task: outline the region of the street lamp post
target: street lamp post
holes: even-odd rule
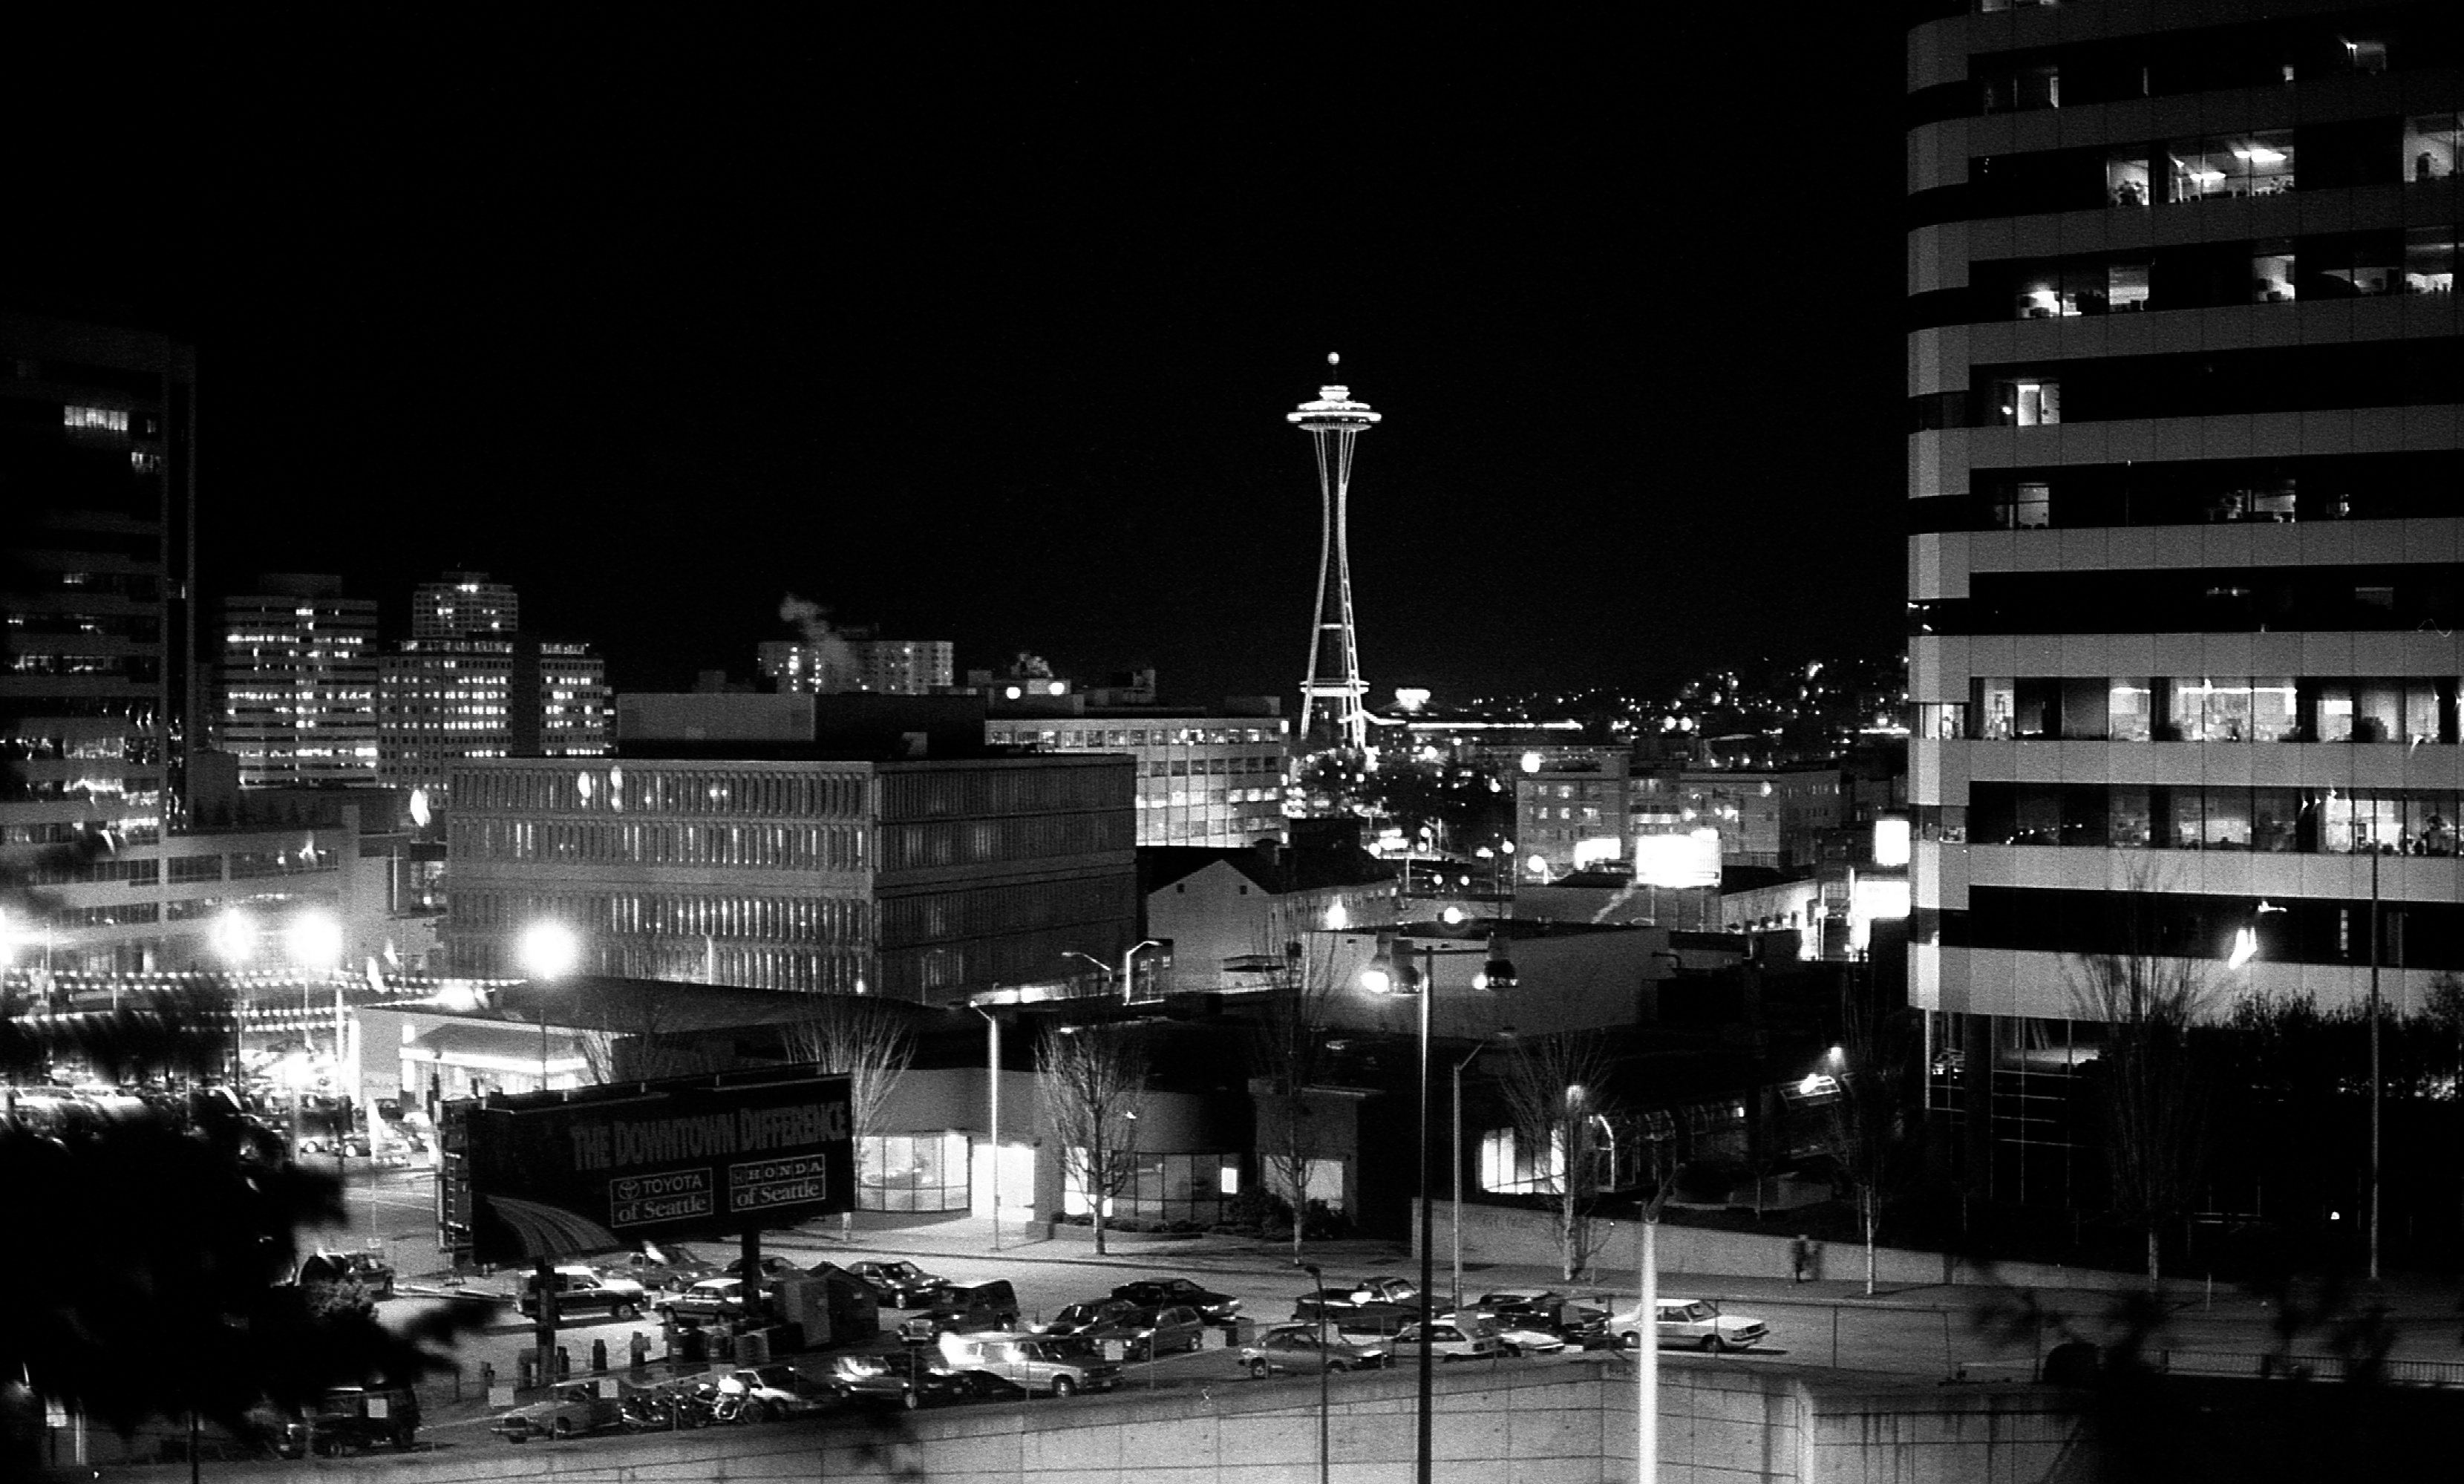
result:
[[[580,959],[580,941],[572,928],[552,919],[532,923],[523,932],[517,948],[517,960],[524,972],[534,980],[552,984],[572,970]],[[547,1091],[550,1081],[550,1068],[546,991],[542,989],[534,994],[539,1032],[540,1091]]]
[[[1331,1402],[1327,1347],[1328,1318],[1321,1266],[1315,1264],[1299,1263],[1312,1279],[1316,1299],[1318,1370],[1321,1381],[1318,1437],[1319,1478],[1322,1484],[1330,1480],[1331,1453],[1329,1439]]]
[[[2381,1131],[2382,1104],[2380,949],[2381,915],[2380,874],[2381,846],[2374,832],[2370,852],[2371,873],[2371,902],[2368,928],[2370,941],[2368,993],[2370,1083],[2369,1157],[2369,1198],[2367,1230],[2367,1275],[2374,1283],[2380,1276]]]
[[[1417,974],[1409,963],[1415,946],[1404,941],[1391,953],[1381,953],[1361,975],[1363,986],[1373,993],[1409,995],[1417,999],[1418,1193],[1419,1197],[1418,1248],[1419,1253],[1418,1340],[1416,1477],[1418,1484],[1431,1484],[1433,1453],[1433,1230],[1430,1172],[1430,1094],[1429,1056],[1436,952],[1433,944],[1420,949],[1424,967]]]
[[[1134,984],[1133,975],[1135,956],[1144,949],[1162,946],[1160,940],[1144,940],[1133,945],[1123,953],[1118,972],[1122,1000],[1126,1003],[1133,1001]],[[1063,956],[1077,958],[1094,964],[1109,976],[1113,972],[1111,965],[1092,955],[1077,950],[1064,950]]]
[[[1463,1263],[1461,1234],[1463,1208],[1463,1074],[1491,1041],[1511,1039],[1515,1032],[1510,1025],[1483,1037],[1467,1054],[1454,1064],[1452,1079],[1452,1129],[1453,1171],[1450,1186],[1452,1192],[1451,1239],[1451,1291],[1453,1306],[1459,1311],[1463,1302]]]
[[[1000,1198],[1001,1156],[1000,1146],[1001,1116],[1000,1087],[1001,1021],[991,1011],[980,1006],[974,1006],[976,1010],[987,1023],[988,1144],[987,1155],[989,1204],[992,1226],[992,1251],[1001,1251]]]
[[[1432,1107],[1430,1052],[1437,948],[1434,943],[1417,945],[1409,941],[1393,941],[1381,937],[1378,951],[1359,976],[1362,986],[1375,995],[1407,995],[1417,998],[1418,1183],[1419,1215],[1417,1242],[1419,1255],[1416,1478],[1419,1484],[1429,1484],[1433,1466],[1433,1326],[1434,1253],[1432,1184],[1430,1177]],[[1475,986],[1497,993],[1514,988],[1519,982],[1516,968],[1506,956],[1504,934],[1492,933]],[[1455,1190],[1458,1233],[1460,1213],[1460,1066],[1456,1067]],[[1416,951],[1422,961],[1417,972],[1410,962]],[[1459,1246],[1455,1283],[1460,1303]],[[1510,1028],[1503,1028],[1490,1036],[1510,1035]]]
[[[580,941],[571,927],[553,919],[542,919],[526,926],[517,944],[517,961],[532,981],[551,984],[572,970],[580,957]],[[558,1322],[558,1303],[552,1281],[551,1258],[541,1254],[537,1261],[534,1276],[536,1298],[535,1326],[536,1374],[542,1385],[551,1377]],[[535,993],[539,1031],[540,1092],[548,1090],[550,1072],[546,1012],[546,991],[542,988]],[[754,1288],[759,1267],[749,1262],[745,1267],[747,1290]]]

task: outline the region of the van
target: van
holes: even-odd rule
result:
[[[348,1449],[365,1449],[385,1445],[403,1451],[413,1448],[422,1418],[416,1393],[407,1386],[345,1387],[329,1388],[306,1421],[310,1451],[334,1456]]]

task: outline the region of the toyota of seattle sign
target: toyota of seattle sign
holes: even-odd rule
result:
[[[759,1080],[702,1077],[583,1090],[570,1095],[525,1095],[454,1106],[463,1125],[472,1219],[468,1237],[473,1261],[504,1262],[601,1251],[643,1242],[718,1237],[851,1210],[854,1193],[848,1078],[798,1069]]]

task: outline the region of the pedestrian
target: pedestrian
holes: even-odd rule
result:
[[[1800,1233],[1791,1243],[1792,1283],[1801,1283],[1807,1280],[1810,1251],[1810,1237]]]
[[[631,1369],[638,1371],[646,1369],[650,1347],[647,1335],[642,1330],[635,1330],[631,1334],[628,1343]]]

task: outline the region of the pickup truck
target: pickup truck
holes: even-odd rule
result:
[[[1366,1278],[1343,1288],[1330,1284],[1324,1291],[1323,1305],[1316,1290],[1295,1298],[1292,1319],[1313,1321],[1322,1317],[1338,1328],[1390,1334],[1419,1318],[1418,1286],[1405,1279],[1397,1277]]]
[[[498,1416],[491,1425],[491,1430],[517,1444],[539,1436],[566,1439],[616,1428],[623,1422],[619,1398],[600,1395],[587,1382],[560,1384],[549,1399],[517,1407]]]

